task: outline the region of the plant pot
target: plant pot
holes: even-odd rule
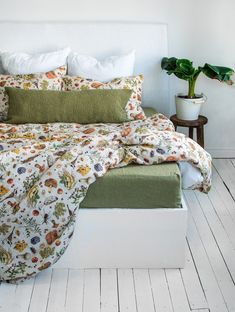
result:
[[[198,119],[201,107],[202,104],[205,103],[207,98],[203,95],[197,95],[197,97],[192,99],[190,99],[180,94],[175,97],[176,107],[176,112],[177,118],[184,120],[194,120]]]

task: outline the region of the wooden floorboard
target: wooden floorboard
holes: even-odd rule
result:
[[[215,212],[211,203],[207,196],[199,194],[195,194],[198,200],[200,205],[199,212],[200,210],[199,223],[203,222],[205,232],[208,232],[208,236],[204,233],[206,235],[206,239],[203,240],[204,244],[208,243],[205,247],[208,252],[213,245],[215,253],[213,259],[217,265],[220,260],[221,261],[220,272],[221,270],[222,266],[225,272],[223,275],[227,273],[228,268],[234,282],[235,280],[235,251],[234,247],[229,238],[227,233],[224,228],[223,225]],[[234,226],[233,234],[235,235],[235,228]],[[227,268],[223,265],[226,264]],[[210,239],[207,238],[210,236]]]
[[[48,271],[44,271],[36,276],[33,290],[29,307],[30,312],[38,312],[39,305],[42,311],[46,311],[47,306],[48,302],[48,296],[50,291],[52,274],[52,269],[48,269]]]
[[[153,270],[149,270],[151,284],[154,302],[155,304],[155,309],[156,311],[169,312],[173,312],[173,308],[171,296],[170,294],[168,282],[166,278],[166,274],[164,269],[155,270],[151,269]]]
[[[48,300],[48,304],[47,307],[46,312],[63,312],[65,309],[66,298],[67,290],[67,286],[68,270],[66,269],[53,269],[51,283]]]
[[[100,301],[100,291],[101,293],[100,286],[100,270],[96,269],[89,269],[91,270],[86,269],[85,271],[84,269],[84,285],[83,306],[83,312],[96,312],[100,311],[101,302]]]
[[[205,294],[202,288],[200,279],[194,263],[194,259],[193,258],[190,250],[188,244],[186,246],[186,259],[185,268],[181,270],[181,274],[183,282],[187,296],[189,303],[191,309],[203,309],[208,308],[208,304],[206,299]]]
[[[18,307],[13,305],[15,304],[14,303],[12,299],[13,298],[15,297],[16,285],[11,285],[3,283],[0,286],[0,310],[1,312],[10,311],[15,311],[13,310],[15,307],[17,312],[18,308]]]
[[[118,286],[119,304],[120,312],[137,312],[136,298],[135,291],[133,274],[133,270],[131,269],[118,269]]]
[[[231,260],[235,259],[235,254],[233,255],[234,251],[218,219],[214,216],[211,211],[212,217],[209,214],[212,207],[206,195],[199,196],[201,203],[198,200],[198,194],[191,192],[187,192],[188,197],[189,201],[194,204],[189,208],[192,215],[195,223],[202,243],[213,271],[222,295],[226,303],[230,310],[235,311],[235,289],[233,281],[228,270],[227,265],[224,259],[220,249],[217,243],[216,239],[220,240],[221,246],[224,250],[224,256],[232,267],[230,268],[233,269],[235,262]],[[211,219],[211,226],[210,228],[201,208],[200,204],[203,205],[203,209],[205,209],[207,214]]]
[[[235,181],[234,166],[230,159],[215,159],[214,158],[213,163],[215,167],[222,179],[226,186],[227,186],[228,190],[233,198],[234,200],[235,198]]]
[[[31,299],[32,293],[34,286],[34,279],[30,279],[30,280],[25,281],[23,285],[17,285],[14,294],[15,295],[10,298],[11,302],[12,307],[13,305],[13,310],[11,311],[23,312],[27,311]],[[9,310],[5,310],[6,312]],[[1,293],[1,289],[0,291]]]
[[[82,311],[83,307],[83,303],[84,285],[84,270],[79,270],[75,269],[73,270],[69,270],[68,275],[68,279],[65,304],[65,311],[68,312],[75,312]]]
[[[145,311],[151,312],[155,312],[156,310],[155,309],[152,291],[151,285],[149,277],[149,273],[147,269],[134,269],[134,280],[136,296],[137,307],[137,311],[140,312],[147,312]]]
[[[101,287],[101,296],[100,300],[101,304],[101,312],[117,312],[119,311],[118,290],[117,288],[118,284],[117,277],[117,273],[116,269],[104,269],[102,270],[101,271],[101,279],[100,283]]]
[[[231,201],[230,204],[228,201],[224,200],[220,193],[217,191],[216,186],[216,180],[218,180],[218,173],[214,173],[216,174],[213,174],[213,183],[214,181],[213,187],[208,195],[209,200],[210,200],[213,207],[214,213],[215,215],[216,213],[230,241],[233,246],[234,249],[235,247],[235,237],[234,233],[235,223],[235,202]],[[224,192],[228,192],[223,184],[224,189],[221,190]],[[204,207],[203,205],[202,208]]]
[[[168,283],[172,301],[174,312],[190,312],[189,301],[188,303],[187,297],[183,283],[180,272],[180,270],[170,269],[166,269],[166,276]]]
[[[214,159],[213,184],[211,192],[207,195],[191,191],[184,192],[189,208],[189,222],[186,249],[186,264],[184,269],[177,270],[169,269],[164,270],[144,269],[133,270],[129,269],[106,269],[74,270],[50,269],[43,272],[35,278],[18,285],[0,284],[0,312],[191,312],[235,312],[235,200],[235,159]]]
[[[224,312],[228,311],[223,297],[221,291],[219,287],[212,267],[210,263],[206,252],[203,245],[197,229],[192,217],[189,214],[189,222],[188,233],[187,237],[189,244],[197,269],[202,285],[203,290],[205,294],[210,310],[214,312]]]
[[[214,166],[214,168],[212,176],[212,192],[209,192],[208,196],[211,197],[211,194],[216,193],[217,195],[215,196],[219,197],[222,202],[220,210],[221,209],[222,210],[224,214],[229,213],[229,215],[233,221],[234,223],[235,221],[235,202],[230,193],[225,183],[221,178]]]

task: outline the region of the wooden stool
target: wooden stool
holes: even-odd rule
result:
[[[204,125],[207,124],[208,120],[205,116],[200,115],[198,119],[196,120],[182,120],[177,118],[176,114],[172,116],[171,115],[170,119],[173,123],[175,127],[175,130],[177,130],[177,127],[188,127],[189,129],[189,136],[192,140],[193,138],[194,128],[198,129],[197,130],[197,143],[203,147],[204,149]]]

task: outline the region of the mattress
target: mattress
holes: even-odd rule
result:
[[[98,178],[96,182],[92,184],[89,188],[85,198],[79,207],[84,208],[177,208],[181,207],[181,176],[177,163],[165,163],[163,164],[148,166],[134,165],[130,165],[126,167],[113,169],[107,172],[105,176]],[[151,108],[144,108],[145,112],[147,116],[150,116],[157,111]]]

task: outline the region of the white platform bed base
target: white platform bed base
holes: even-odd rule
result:
[[[72,269],[85,268],[183,268],[185,259],[185,241],[187,222],[187,207],[183,199],[183,208],[129,209],[106,208],[86,209],[80,209],[74,234],[71,242],[66,252],[60,260],[53,266],[56,268],[68,268]]]

